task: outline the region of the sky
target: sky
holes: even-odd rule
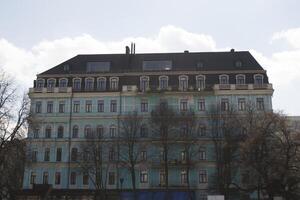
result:
[[[232,47],[236,50],[248,50],[267,71],[270,81],[275,89],[273,97],[273,108],[289,115],[300,115],[300,0],[294,0],[180,0],[108,0],[0,0],[0,68],[13,77],[21,90],[27,90],[31,87],[36,75],[78,54],[99,53],[124,53],[126,44],[130,46],[130,42],[136,42],[136,53],[157,52],[209,51],[229,51]]]

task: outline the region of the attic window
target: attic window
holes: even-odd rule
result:
[[[87,72],[105,72],[110,71],[110,62],[87,62]]]
[[[235,66],[238,67],[242,67],[242,62],[239,60],[235,62]]]
[[[69,66],[70,65],[66,64],[63,66],[64,70],[65,71],[69,71]]]
[[[167,70],[171,70],[172,68],[172,61],[170,60],[162,60],[158,61],[143,61],[143,70],[146,71],[154,71]]]
[[[197,69],[200,69],[204,67],[204,63],[200,61],[201,62],[197,62]]]

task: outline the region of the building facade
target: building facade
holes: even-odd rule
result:
[[[127,168],[123,167],[118,163],[120,151],[116,145],[120,132],[120,119],[130,112],[135,111],[146,119],[151,118],[151,111],[163,101],[180,113],[192,109],[197,117],[197,128],[199,151],[193,157],[195,165],[189,174],[190,185],[200,199],[205,197],[209,192],[208,187],[215,169],[213,144],[210,139],[211,131],[207,112],[212,105],[219,105],[222,110],[228,109],[229,105],[233,105],[239,111],[245,110],[246,104],[251,103],[259,110],[271,110],[273,89],[269,82],[266,72],[249,52],[232,50],[228,52],[206,52],[194,53],[186,51],[182,53],[167,53],[137,54],[128,52],[121,54],[78,55],[38,75],[33,88],[30,88],[29,94],[31,101],[31,111],[34,115],[36,124],[29,129],[27,141],[27,147],[32,162],[26,167],[24,175],[24,189],[31,189],[34,184],[51,184],[54,189],[68,190],[83,189],[95,189],[94,176],[82,171],[78,162],[83,143],[89,143],[90,135],[96,134],[103,139],[103,159],[106,164],[105,171],[105,187],[109,189],[131,189],[131,178]],[[162,153],[161,149],[153,143],[151,125],[145,121],[140,131],[140,140],[148,144],[140,153],[140,161],[136,168],[136,183],[138,189],[161,189],[164,184],[164,172],[160,165]],[[179,144],[170,149],[169,187],[176,190],[184,189],[186,185],[186,172],[181,165],[185,155]]]

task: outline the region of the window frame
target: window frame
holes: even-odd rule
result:
[[[196,76],[196,88],[199,90],[204,90],[206,86],[205,80],[206,82],[206,76],[204,75],[200,75],[202,74]],[[202,79],[203,83],[202,85],[201,81]]]
[[[159,76],[159,89],[162,90],[167,90],[169,86],[168,81],[169,83],[169,77],[165,75],[161,75],[163,76]]]
[[[142,92],[146,92],[148,90],[149,86],[149,80],[150,80],[149,76],[141,76],[140,79],[140,89]]]
[[[182,91],[187,91],[189,87],[189,77],[186,75],[181,75],[178,77],[179,85],[179,90]]]
[[[219,74],[219,84],[222,85],[229,85],[229,75],[225,74],[221,74],[220,76]],[[224,82],[223,84],[223,80],[227,80]],[[224,78],[226,79],[223,79]]]
[[[97,80],[97,90],[100,91],[105,91],[106,89],[106,81],[107,81],[106,77],[98,77]],[[104,84],[99,84],[102,83]]]

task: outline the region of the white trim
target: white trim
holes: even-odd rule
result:
[[[226,77],[227,79],[227,84],[229,84],[229,75],[225,74],[221,74],[220,76],[219,74],[219,84],[223,84],[221,82],[222,77]]]
[[[238,80],[237,82],[238,78],[238,77],[242,76],[244,80],[244,84],[246,84],[246,79],[244,74],[238,74],[235,76],[236,80],[236,84],[238,84]]]

